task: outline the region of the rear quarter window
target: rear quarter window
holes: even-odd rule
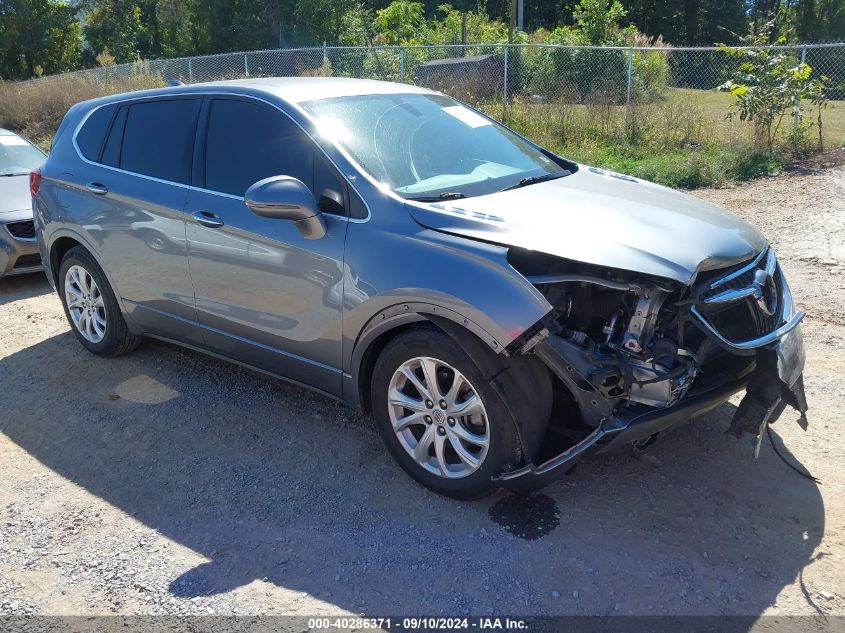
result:
[[[85,158],[98,163],[102,148],[116,110],[116,106],[112,105],[107,105],[94,110],[88,117],[77,135],[76,141],[80,151]]]

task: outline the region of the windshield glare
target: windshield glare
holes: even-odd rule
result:
[[[36,148],[21,137],[13,135],[0,134],[0,176],[23,174],[27,174],[41,165],[45,159],[44,155]]]
[[[343,146],[372,177],[405,198],[424,198],[450,195],[463,196],[485,195],[516,184],[524,178],[569,173],[560,165],[518,136],[490,119],[445,96],[428,94],[385,94],[334,98],[308,102],[301,104],[316,120],[322,136]]]

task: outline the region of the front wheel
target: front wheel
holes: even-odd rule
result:
[[[416,329],[399,336],[384,349],[375,366],[372,383],[372,400],[374,415],[380,434],[392,455],[405,471],[420,483],[441,494],[460,499],[471,499],[483,496],[495,488],[491,478],[500,473],[508,463],[517,463],[519,442],[513,425],[500,398],[485,379],[477,365],[455,341],[441,332],[431,329]]]

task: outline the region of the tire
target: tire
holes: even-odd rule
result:
[[[449,336],[435,328],[415,328],[400,335],[388,344],[377,359],[372,375],[371,392],[374,417],[380,434],[392,456],[407,473],[421,484],[440,494],[462,500],[477,499],[490,493],[496,487],[491,478],[501,473],[507,464],[517,464],[520,458],[519,440],[508,409],[472,358]],[[442,410],[438,401],[426,402],[425,394],[404,374],[398,373],[403,369],[412,371],[423,389],[428,383],[424,362],[429,368],[436,367],[438,396],[444,399],[458,374],[467,383],[464,395],[452,398],[456,403]],[[473,468],[467,465],[456,449],[455,441],[479,463]],[[481,410],[476,406],[462,410],[473,412],[468,416],[460,416],[461,408],[472,401],[471,392],[480,398]],[[486,446],[464,441],[461,437],[483,438],[486,432]],[[421,454],[422,461],[411,454],[426,441],[432,442]],[[445,477],[438,455],[438,449],[444,457],[449,475]],[[394,421],[398,422],[399,431],[394,430]],[[435,360],[433,364],[420,359]],[[405,427],[407,419],[414,420]],[[411,409],[403,407],[410,402]]]
[[[81,246],[76,246],[67,252],[61,262],[57,286],[66,317],[76,337],[85,348],[98,356],[113,357],[128,353],[138,347],[142,338],[130,332],[122,314],[113,291],[103,271],[90,253]],[[83,303],[78,300],[81,295]],[[69,301],[73,302],[69,308]]]

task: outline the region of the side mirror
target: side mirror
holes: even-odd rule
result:
[[[326,225],[313,195],[306,185],[299,180],[289,176],[275,176],[256,182],[245,193],[245,204],[254,214],[267,218],[289,220],[294,222],[299,230],[306,239],[320,239],[326,234]]]
[[[334,189],[329,188],[325,188],[319,197],[318,204],[319,209],[323,212],[331,213],[339,215],[345,215],[345,208],[343,195]]]

